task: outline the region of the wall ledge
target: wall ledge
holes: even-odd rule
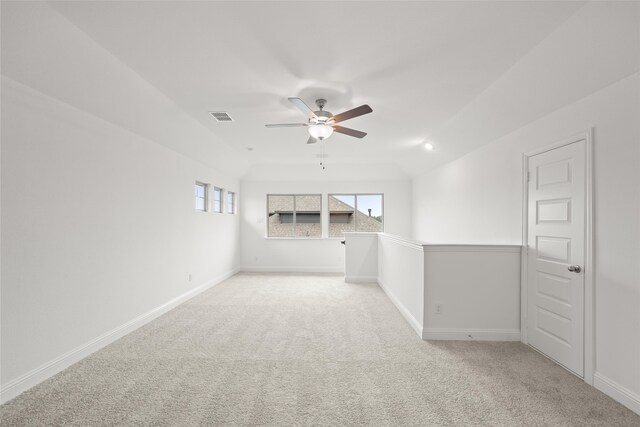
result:
[[[425,244],[423,247],[425,252],[509,252],[520,253],[522,246],[520,245],[509,245],[487,244]]]
[[[70,366],[150,322],[190,299],[238,273],[240,269],[235,269],[216,277],[153,309],[67,352],[15,379],[0,387],[0,404],[5,403],[31,388],[62,371]]]
[[[445,243],[431,243],[405,238],[399,236],[388,234],[383,232],[379,233],[369,232],[371,233],[347,233],[350,237],[367,236],[377,234],[382,238],[388,239],[400,244],[419,250],[431,252],[514,252],[518,253],[522,250],[522,245],[508,244],[467,244]]]
[[[415,240],[408,239],[397,236],[384,233],[377,233],[379,237],[385,239],[390,240],[403,246],[405,246],[416,250],[423,251],[423,247],[424,243],[423,242],[419,242]]]

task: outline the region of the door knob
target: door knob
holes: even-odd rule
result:
[[[582,269],[579,265],[573,265],[568,267],[568,270],[572,272],[579,273],[583,270]]]

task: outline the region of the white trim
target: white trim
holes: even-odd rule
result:
[[[582,132],[575,134],[570,137],[548,145],[523,153],[528,157],[530,157],[544,153],[583,140],[590,140],[590,135],[593,128],[589,128]]]
[[[522,240],[521,263],[521,342],[528,345],[528,185],[529,181],[528,158],[531,156],[524,152],[522,155],[522,214]]]
[[[595,292],[594,231],[594,190],[593,147],[593,129],[591,126],[585,134],[586,167],[585,174],[586,186],[585,248],[585,259],[584,278],[585,282],[584,299],[584,380],[587,384],[593,385],[596,363],[595,359],[596,355],[595,338]]]
[[[266,273],[339,273],[344,274],[344,266],[336,267],[327,267],[305,266],[300,267],[296,266],[245,266],[241,267],[241,272]]]
[[[382,282],[378,281],[378,284],[387,296],[400,312],[410,325],[415,331],[422,340],[423,337],[423,328],[419,321],[413,317],[406,307],[382,284]]]
[[[511,330],[493,329],[469,329],[447,328],[424,328],[422,336],[424,340],[447,340],[470,341],[521,341],[521,335],[520,331],[515,329]]]
[[[427,243],[415,240],[408,239],[382,232],[361,232],[357,233],[349,232],[344,232],[350,236],[368,236],[374,234],[378,234],[381,238],[385,238],[402,245],[425,252],[521,252],[521,245],[509,244],[462,244],[440,243]]]
[[[288,237],[270,237],[266,236],[262,238],[265,240],[292,240],[296,241],[305,240],[325,240],[327,239],[319,236],[310,236]]]
[[[155,319],[188,300],[216,285],[226,279],[238,273],[238,268],[218,276],[155,308],[65,353],[2,386],[0,390],[0,404],[4,403],[42,382],[97,351]]]
[[[344,282],[349,283],[377,283],[378,281],[378,277],[376,276],[345,276]]]
[[[423,247],[424,243],[413,240],[407,239],[398,236],[387,234],[382,232],[380,233],[374,233],[379,235],[380,239],[381,238],[389,239],[395,243],[423,252],[425,248]]]
[[[594,190],[593,181],[593,127],[585,131],[553,144],[530,151],[523,154],[522,178],[523,182],[522,219],[522,244],[523,250],[521,260],[521,334],[523,343],[528,344],[527,330],[528,326],[527,312],[528,308],[527,294],[528,290],[528,175],[528,158],[580,141],[585,140],[585,180],[586,184],[585,193],[585,244],[584,289],[584,366],[583,379],[588,384],[593,385],[595,366],[595,334],[594,321],[595,317],[594,278],[594,257],[593,244],[594,228],[593,215],[594,211],[593,194]]]
[[[522,250],[520,245],[503,245],[481,244],[425,244],[422,249],[426,252],[509,252],[518,253]]]
[[[600,373],[596,371],[593,377],[593,385],[594,387],[610,397],[619,402],[634,412],[640,415],[640,395],[639,395],[624,387]]]

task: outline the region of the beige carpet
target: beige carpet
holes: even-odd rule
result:
[[[340,276],[239,274],[0,407],[1,426],[71,425],[82,426],[109,425],[191,426],[196,425],[323,425],[579,426],[640,426],[640,417],[520,343],[426,342],[420,340],[377,285],[345,284]]]

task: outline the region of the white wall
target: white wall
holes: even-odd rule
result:
[[[346,233],[345,281],[354,283],[365,282],[377,282],[420,337],[429,340],[471,340],[520,341],[520,246],[494,245],[434,245],[402,238],[385,233]]]
[[[379,234],[377,249],[378,249],[377,265],[378,275],[378,283],[418,335],[423,338],[424,320],[424,296],[428,285],[425,281],[424,256],[423,248],[420,243],[398,238],[392,235]]]
[[[521,336],[520,332],[520,246],[424,245],[424,326],[423,335],[424,339],[467,340],[519,341]],[[440,307],[439,314],[436,306]]]
[[[240,176],[248,163],[210,134],[206,128],[180,110],[178,106],[44,2],[2,2],[2,250],[1,277],[2,283],[0,352],[2,399],[7,399],[141,323],[140,316],[161,306],[165,308],[186,296],[237,271],[239,265],[239,216],[206,214],[194,211],[194,181],[199,180],[237,191]]]
[[[595,226],[596,375],[623,389],[616,398],[626,393],[631,396],[625,403],[640,397],[640,270],[640,89],[640,74],[636,73],[579,101],[554,112],[480,149],[414,180],[414,237],[432,242],[497,243],[521,243],[522,153],[556,142],[593,127],[594,131]]]
[[[345,282],[354,283],[374,283],[378,281],[378,252],[378,233],[374,232],[367,232],[361,233],[353,232],[349,232],[345,234]]]
[[[366,181],[366,175],[362,181],[351,180],[325,181],[305,181],[304,179],[283,181],[242,181],[240,194],[241,236],[241,264],[243,269],[257,271],[344,272],[344,247],[337,238],[308,239],[266,239],[266,194],[323,194],[323,234],[327,236],[327,194],[338,193],[384,193],[384,228],[386,232],[408,237],[411,231],[411,184],[410,180]],[[355,180],[358,176],[357,171],[352,168],[351,173]],[[309,164],[309,169],[318,167]]]
[[[1,382],[3,387],[22,379],[28,382],[26,375],[111,330],[209,281],[217,281],[236,271],[239,265],[239,216],[194,211],[194,181],[198,180],[238,191],[238,181],[101,119],[2,77],[2,230]]]
[[[595,368],[594,385],[640,414],[640,238],[640,5],[636,2],[589,2],[509,70],[453,120],[434,139],[444,149],[449,141],[453,147],[462,139],[492,142],[458,159],[413,179],[413,237],[433,242],[496,243],[521,243],[522,175],[522,153],[560,141],[593,127],[594,160],[595,292]]]

